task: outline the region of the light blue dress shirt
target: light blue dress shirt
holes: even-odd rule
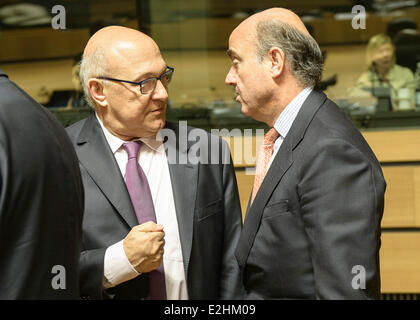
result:
[[[285,108],[275,122],[274,127],[279,134],[279,136],[274,143],[273,152],[268,166],[267,171],[271,165],[282,143],[290,129],[295,119],[303,104],[314,88],[307,87],[299,93]]]

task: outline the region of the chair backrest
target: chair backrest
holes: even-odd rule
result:
[[[415,72],[417,63],[420,61],[420,32],[417,30],[407,29],[403,29],[396,34],[394,38],[395,51],[396,57],[396,63],[399,65],[410,68],[412,72]]]
[[[391,39],[395,39],[394,38],[398,32],[404,29],[410,29],[417,30],[418,28],[417,24],[414,20],[406,18],[402,18],[391,21],[387,25],[386,33]]]

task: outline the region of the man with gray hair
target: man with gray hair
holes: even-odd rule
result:
[[[226,77],[226,83],[234,87],[244,114],[268,125],[270,129],[265,136],[258,155],[254,183],[240,240],[235,255],[240,266],[247,299],[361,299],[378,298],[380,294],[379,256],[380,240],[380,225],[384,204],[385,183],[379,162],[363,137],[343,112],[317,88],[321,80],[323,62],[320,49],[297,15],[287,9],[273,8],[256,14],[243,21],[230,35],[228,52],[232,65]]]
[[[165,118],[168,99],[168,90],[174,69],[166,64],[156,43],[148,36],[136,30],[117,26],[111,26],[99,30],[89,40],[84,51],[80,74],[85,94],[96,113],[67,128],[79,159],[86,199],[83,226],[83,246],[80,263],[80,290],[83,299],[240,299],[242,293],[238,267],[234,255],[242,224],[238,192],[232,162],[223,161],[222,157],[230,154],[227,143],[218,138],[213,145],[219,153],[215,164],[176,161],[196,146],[181,131],[190,132],[194,129],[166,123]],[[205,150],[211,135],[199,130],[204,139],[198,142],[200,150]],[[174,134],[163,143],[162,127]]]

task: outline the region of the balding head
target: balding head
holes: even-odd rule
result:
[[[145,34],[139,31],[125,27],[119,26],[110,26],[98,30],[89,40],[84,50],[80,71],[80,77],[81,83],[85,92],[86,99],[91,106],[94,107],[94,103],[89,94],[87,86],[88,80],[94,77],[111,75],[116,77],[127,72],[130,67],[132,58],[138,58],[140,55],[146,59],[160,56],[160,52],[158,47],[154,40]]]
[[[119,55],[122,51],[131,50],[135,50],[141,47],[142,52],[151,50],[155,52],[159,52],[159,48],[152,38],[141,32],[140,31],[120,26],[110,26],[98,30],[89,40],[84,50],[83,57],[91,55],[99,48],[104,48],[107,57],[113,57],[113,55]]]
[[[251,33],[251,37],[248,36],[248,43],[253,45],[261,62],[264,59],[271,48],[277,47],[283,51],[290,71],[302,87],[310,86],[315,87],[320,84],[323,64],[322,54],[318,45],[310,34],[302,21],[296,14],[289,10],[282,8],[271,8],[258,13],[251,16],[245,20],[232,32],[231,37],[242,37],[247,34]]]
[[[271,8],[266,10],[262,11],[251,16],[245,20],[236,28],[234,32],[237,31],[248,30],[248,33],[251,29],[254,33],[255,32],[259,23],[275,19],[283,23],[290,25],[304,34],[309,35],[309,33],[303,22],[301,20],[295,13],[287,9],[281,8]]]
[[[225,80],[227,84],[234,86],[238,95],[236,100],[242,103],[242,110],[244,114],[272,126],[274,121],[293,98],[306,87],[316,87],[320,82],[322,70],[322,55],[318,45],[311,36],[303,23],[298,16],[289,10],[281,8],[272,8],[252,15],[237,26],[230,36],[228,54],[232,61],[232,66]]]
[[[143,137],[152,136],[165,124],[165,115],[168,98],[167,81],[159,81],[151,82],[153,78],[158,79],[166,70],[166,64],[155,41],[140,31],[120,26],[111,26],[99,29],[89,40],[84,51],[80,71],[80,77],[86,98],[91,106],[95,108],[96,114],[110,132],[124,140],[128,140],[134,137]],[[148,84],[156,84],[151,91],[143,93],[140,82],[149,79]]]

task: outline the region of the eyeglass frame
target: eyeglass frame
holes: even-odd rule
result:
[[[156,79],[156,83],[157,83],[157,79],[158,80],[162,82],[162,77],[170,71],[172,75],[174,71],[174,68],[169,66],[165,66],[167,67],[165,68],[170,70],[166,70],[158,77],[151,77],[138,82],[133,81],[125,80],[102,76],[96,77],[98,79],[114,81],[127,83],[137,85],[141,86],[140,87],[140,92],[143,94],[149,94],[153,92],[156,87],[156,85],[155,86],[150,92],[144,93],[142,90],[142,84],[153,79]]]

